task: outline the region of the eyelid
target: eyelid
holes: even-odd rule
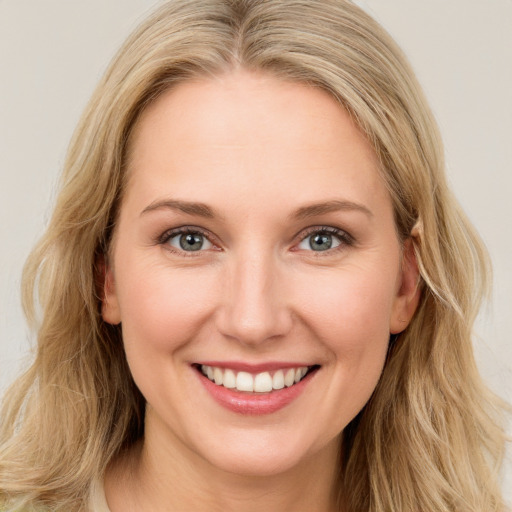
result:
[[[341,243],[336,247],[323,251],[307,251],[319,255],[323,252],[330,253],[346,248],[355,244],[355,240],[353,236],[345,230],[337,227],[325,225],[318,225],[309,227],[300,231],[294,238],[296,241],[291,249],[294,251],[299,251],[298,244],[303,241],[309,236],[316,233],[326,233],[334,236],[338,238]],[[173,247],[167,244],[170,239],[178,235],[188,233],[198,233],[205,237],[214,247],[208,250],[221,250],[221,246],[216,237],[209,231],[194,225],[184,225],[168,229],[155,239],[158,245],[167,245],[168,250],[172,252],[178,252],[190,256],[198,256],[206,250],[193,251],[184,251]]]
[[[354,245],[355,241],[354,237],[345,230],[332,226],[317,225],[319,226],[312,226],[303,230],[295,237],[297,241],[292,249],[296,251],[301,250],[296,246],[312,235],[318,233],[324,233],[335,236],[339,239],[340,243],[337,247],[323,251],[307,251],[310,252],[315,253],[315,255],[320,255],[323,253],[332,253],[338,250],[342,250],[350,246]]]
[[[209,250],[220,250],[220,245],[215,237],[207,230],[198,226],[190,225],[184,225],[178,227],[172,228],[165,231],[156,239],[157,244],[162,245],[166,245],[169,251],[187,255],[188,256],[198,256],[199,254]],[[196,251],[185,251],[172,246],[167,243],[172,238],[180,234],[196,233],[203,236],[212,244],[212,248]]]

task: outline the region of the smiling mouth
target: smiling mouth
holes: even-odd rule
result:
[[[244,371],[236,371],[232,369],[205,365],[197,365],[196,368],[206,377],[212,382],[218,386],[237,391],[249,393],[268,393],[291,387],[298,383],[311,373],[319,368],[319,365],[309,366],[301,366],[293,368],[278,369],[277,371],[267,371],[254,374]]]

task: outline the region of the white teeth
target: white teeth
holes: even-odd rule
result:
[[[268,372],[264,372],[254,375],[243,371],[236,373],[231,369],[223,369],[219,367],[214,367],[206,365],[201,365],[201,372],[217,385],[225,387],[229,389],[236,389],[240,391],[248,392],[267,393],[273,390],[279,390],[285,387],[289,387],[297,383],[305,376],[308,371],[308,367],[304,367],[290,368],[286,370],[277,370],[273,376]]]
[[[278,370],[274,375],[272,381],[272,388],[278,390],[284,388],[285,383],[284,380],[284,374],[282,370]]]
[[[295,370],[294,382],[297,383],[300,381],[302,373],[300,368],[299,368]]]
[[[215,384],[220,385],[222,385],[223,381],[223,371],[219,368],[215,367],[213,372],[214,380]]]
[[[264,372],[256,375],[254,382],[254,392],[268,392],[272,391],[273,385],[272,378],[268,372]]]
[[[254,380],[251,374],[246,372],[238,372],[236,379],[236,389],[240,391],[247,391],[251,392],[254,391]]]
[[[223,386],[227,388],[231,389],[236,387],[236,376],[234,372],[229,369],[224,372],[223,382]]]
[[[288,370],[287,371],[284,378],[284,380],[285,386],[288,387],[292,386],[294,383],[295,374],[295,370],[292,368]]]

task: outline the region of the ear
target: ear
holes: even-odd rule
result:
[[[105,256],[103,254],[98,260],[97,264],[98,274],[97,278],[98,282],[98,287],[101,299],[101,314],[104,321],[112,325],[118,325],[121,321],[121,316],[116,292],[114,275],[112,267],[108,263]]]
[[[390,334],[397,334],[405,330],[409,324],[417,308],[421,294],[420,285],[420,276],[414,249],[413,240],[410,236],[404,243],[402,256],[400,280],[396,296],[393,305],[390,323]]]

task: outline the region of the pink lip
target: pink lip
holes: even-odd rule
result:
[[[277,390],[267,393],[254,393],[242,392],[217,385],[211,381],[199,371],[195,370],[195,372],[205,388],[217,403],[229,410],[238,414],[251,415],[261,415],[273,413],[285,407],[299,397],[316,373],[316,372],[307,375],[298,383],[290,387]],[[268,365],[260,365],[266,367],[262,371],[259,365],[254,366],[241,364],[239,369],[238,365],[234,368],[233,363],[229,363],[229,366],[220,366],[216,364],[202,363],[211,366],[231,368],[240,371],[249,371],[254,374],[263,371],[273,371]],[[273,369],[283,369],[282,365]]]
[[[266,372],[276,371],[280,369],[284,369],[304,367],[309,367],[312,365],[298,362],[275,362],[273,361],[264,363],[254,364],[236,361],[202,361],[197,363],[199,366],[203,365],[225,369],[231,369],[235,371],[245,371],[254,374]]]

